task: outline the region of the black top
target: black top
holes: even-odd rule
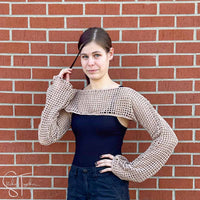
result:
[[[124,136],[127,128],[122,125],[115,116],[110,116],[88,115],[81,115],[72,113],[72,129],[74,133],[76,140],[76,149],[74,159],[72,164],[82,167],[89,167],[94,166],[96,161],[100,160],[100,155],[109,153],[113,155],[121,154],[121,148],[123,141]]]

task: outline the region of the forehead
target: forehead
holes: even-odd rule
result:
[[[99,51],[97,52],[105,52],[105,51],[101,46],[96,43],[96,42],[93,41],[84,46],[81,52],[81,54],[87,54],[95,52]]]

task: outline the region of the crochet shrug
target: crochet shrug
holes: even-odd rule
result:
[[[127,87],[120,87],[111,89],[95,90],[83,90],[73,89],[71,84],[58,76],[54,76],[53,80],[53,84],[49,86],[46,96],[46,103],[43,111],[42,112],[41,119],[38,132],[39,142],[44,145],[48,145],[55,142],[61,138],[71,126],[71,114],[74,113],[88,115],[108,115],[122,117],[137,122],[147,130],[153,141],[147,150],[139,155],[136,159],[130,162],[123,155],[116,155],[113,160],[111,169],[115,175],[124,180],[130,180],[136,182],[141,182],[152,176],[159,171],[161,167],[165,164],[178,142],[176,135],[164,119],[156,111],[146,98],[131,88]]]

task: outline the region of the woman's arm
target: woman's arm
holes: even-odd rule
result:
[[[130,180],[136,182],[141,182],[152,176],[158,172],[161,168],[167,161],[170,156],[173,152],[174,149],[178,142],[178,140],[175,134],[171,128],[168,124],[157,112],[153,107],[148,100],[138,93],[134,91],[131,95],[132,102],[133,106],[133,111],[136,118],[139,123],[148,131],[152,138],[152,142],[148,149],[137,158],[130,163],[124,156],[120,155],[116,155],[112,161],[112,172],[116,175],[122,179],[126,180]]]
[[[55,142],[61,138],[70,127],[71,125],[71,113],[67,113],[64,109],[69,103],[75,95],[76,91],[76,90],[72,89],[72,86],[69,81],[64,80],[61,76],[54,76],[53,83],[54,84],[50,85],[47,91],[46,98],[46,103],[44,108],[42,112],[41,119],[38,130],[38,137],[40,144],[44,145],[48,145]]]

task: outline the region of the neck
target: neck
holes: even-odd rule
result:
[[[98,90],[99,89],[107,89],[111,87],[112,87],[113,83],[113,81],[109,78],[111,77],[107,76],[99,80],[91,80],[90,78],[90,89]]]

